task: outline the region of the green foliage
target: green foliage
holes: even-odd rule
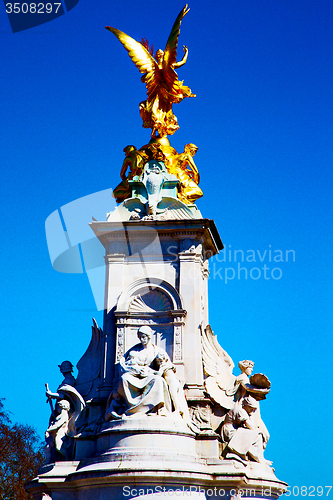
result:
[[[0,399],[0,500],[27,500],[31,498],[30,494],[26,493],[24,487],[24,483],[32,479],[37,475],[37,471],[43,460],[42,445],[41,441],[34,428],[30,426],[16,423],[12,424],[8,414],[4,409],[3,400]]]

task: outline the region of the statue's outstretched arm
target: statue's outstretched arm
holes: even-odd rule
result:
[[[46,390],[46,396],[49,400],[49,398],[58,399],[60,398],[60,396],[58,392],[54,393],[50,391],[48,384],[45,384]]]
[[[184,55],[181,61],[178,62],[173,65],[174,68],[178,68],[182,66],[186,63],[188,56],[188,50],[187,46],[184,45],[183,48]]]
[[[167,72],[167,68],[176,67],[177,51],[178,38],[180,33],[180,26],[182,20],[189,10],[187,4],[186,4],[177,17],[172,28],[165,48],[163,62],[163,67]]]

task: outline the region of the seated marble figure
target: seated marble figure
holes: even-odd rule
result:
[[[221,435],[222,439],[226,444],[226,449],[225,458],[230,459],[237,459],[254,461],[269,465],[272,463],[264,458],[264,450],[268,439],[266,431],[266,427],[261,425],[261,418],[256,418],[259,413],[259,402],[249,394],[236,404],[233,409],[229,410],[223,422]]]
[[[105,420],[109,420],[151,414],[169,416],[172,411],[177,415],[187,418],[188,412],[187,405],[181,385],[175,374],[175,368],[165,350],[152,343],[153,330],[147,326],[143,326],[138,331],[138,336],[140,343],[135,345],[127,351],[119,363],[119,379],[108,400]]]

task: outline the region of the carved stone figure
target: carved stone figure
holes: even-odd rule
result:
[[[211,329],[209,324],[206,328],[201,330],[203,367],[206,375],[208,376],[204,382],[206,390],[212,400],[220,405],[224,408],[231,409],[234,405],[234,397],[226,395],[226,389],[234,385],[235,377],[232,372],[234,364],[231,358],[219,344]]]
[[[238,421],[238,410],[242,408],[243,401],[252,402],[254,405],[251,411],[252,418],[250,422],[255,421],[255,429],[259,429],[259,432],[262,437],[263,446],[265,447],[269,439],[269,433],[264,423],[261,418],[260,412],[259,401],[265,398],[270,389],[270,383],[268,379],[265,375],[260,373],[250,376],[255,362],[248,360],[239,361],[239,367],[241,370],[241,374],[237,376],[233,375],[234,364],[232,360],[225,350],[220,346],[209,325],[204,329],[202,329],[202,352],[204,372],[207,376],[204,383],[207,393],[213,402],[218,404],[223,410],[230,410],[227,415],[215,420],[215,425],[216,429],[221,422],[230,424],[230,419],[235,418],[235,426]],[[222,426],[222,438],[227,441],[228,434]],[[241,455],[246,460],[246,453]],[[244,434],[242,430],[237,436]],[[242,416],[245,415],[243,409]],[[248,404],[247,409],[251,408]]]
[[[153,330],[147,326],[143,326],[137,331],[140,342],[127,351],[119,363],[120,375],[116,388],[112,391],[107,405],[106,420],[116,419],[153,413],[160,415],[167,415],[171,413],[172,407],[177,414],[185,414],[184,401],[180,384],[175,374],[175,369],[167,353],[161,348],[152,343]]]
[[[258,399],[264,399],[265,395],[269,392],[270,383],[266,376],[259,374],[254,375],[250,381],[249,377],[253,370],[254,362],[249,360],[240,361],[238,365],[241,371],[241,375],[235,376],[233,373],[234,364],[231,358],[219,344],[211,329],[209,324],[202,332],[202,350],[204,371],[208,376],[205,380],[204,384],[208,394],[213,400],[224,408],[231,409],[234,407],[236,401],[239,401],[248,392],[253,394]],[[255,383],[260,380],[259,385]],[[254,383],[250,383],[253,378]]]
[[[56,392],[51,392],[47,383],[45,384],[46,390],[47,402],[49,402],[51,409],[50,425],[46,432],[49,434],[46,438],[47,444],[47,450],[51,450],[53,447],[52,442],[55,442],[55,448],[65,460],[70,459],[71,447],[72,438],[77,434],[77,425],[79,418],[86,406],[85,402],[81,395],[74,387],[76,381],[72,374],[73,367],[72,363],[68,361],[63,361],[59,367],[61,372],[65,377]],[[47,452],[47,460],[52,460],[54,454]],[[56,399],[56,405],[54,410],[52,401]],[[66,442],[60,450],[60,442]],[[50,435],[53,440],[50,444]],[[58,441],[54,441],[55,437]]]
[[[161,191],[165,178],[165,173],[163,173],[162,164],[155,160],[151,160],[146,165],[144,170],[144,174],[142,178],[142,182],[146,187],[148,198],[148,206],[147,210],[149,215],[156,215],[157,205],[161,198]]]
[[[59,366],[60,371],[64,377],[64,379],[60,385],[61,386],[66,384],[67,385],[75,386],[76,381],[72,373],[73,371],[73,364],[69,361],[63,361]]]
[[[129,54],[129,55],[136,66],[143,75],[141,81],[146,84],[147,94],[147,100],[140,103],[139,108],[141,117],[143,121],[143,127],[152,129],[152,138],[158,137],[163,138],[174,133],[179,127],[177,120],[172,110],[173,103],[179,103],[186,97],[195,97],[190,88],[184,85],[183,82],[178,80],[178,76],[175,69],[185,65],[188,55],[188,50],[186,46],[183,47],[184,55],[182,60],[177,63],[177,47],[180,30],[181,21],[189,10],[186,5],[179,14],[173,26],[164,51],[160,49],[156,51],[154,59],[152,47],[151,50],[147,41],[138,42],[121,31],[112,27],[105,27],[117,37]]]
[[[71,449],[72,441],[68,434],[69,415],[70,405],[67,400],[61,400],[56,403],[56,408],[52,415],[51,422],[45,433],[46,445],[46,463],[50,463],[59,460],[69,460],[71,457]]]
[[[254,365],[254,362],[250,360],[244,360],[237,363],[241,371],[241,374],[235,377],[235,378],[232,382],[229,387],[225,389],[226,396],[231,396],[236,401],[240,400],[245,395],[246,391],[245,385],[249,383],[249,377],[252,373]]]
[[[256,399],[249,395],[236,404],[233,409],[229,411],[225,417],[222,427],[222,439],[227,443],[225,455],[225,458],[240,458],[244,460],[250,460],[266,464],[271,466],[271,462],[265,459],[263,453],[266,442],[266,436],[255,417],[259,409],[259,404]]]

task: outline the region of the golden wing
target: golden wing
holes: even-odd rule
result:
[[[171,31],[165,48],[163,60],[163,74],[168,83],[170,87],[170,91],[172,91],[175,82],[179,80],[177,74],[173,68],[173,66],[177,61],[177,48],[181,22],[182,20],[189,10],[187,3],[179,14],[175,21]]]
[[[145,74],[144,81],[146,85],[148,96],[148,98],[155,93],[160,81],[160,71],[157,63],[152,55],[147,50],[142,43],[138,42],[123,32],[115,28],[107,26],[106,29],[113,33],[127,51],[132,60],[141,73]]]

